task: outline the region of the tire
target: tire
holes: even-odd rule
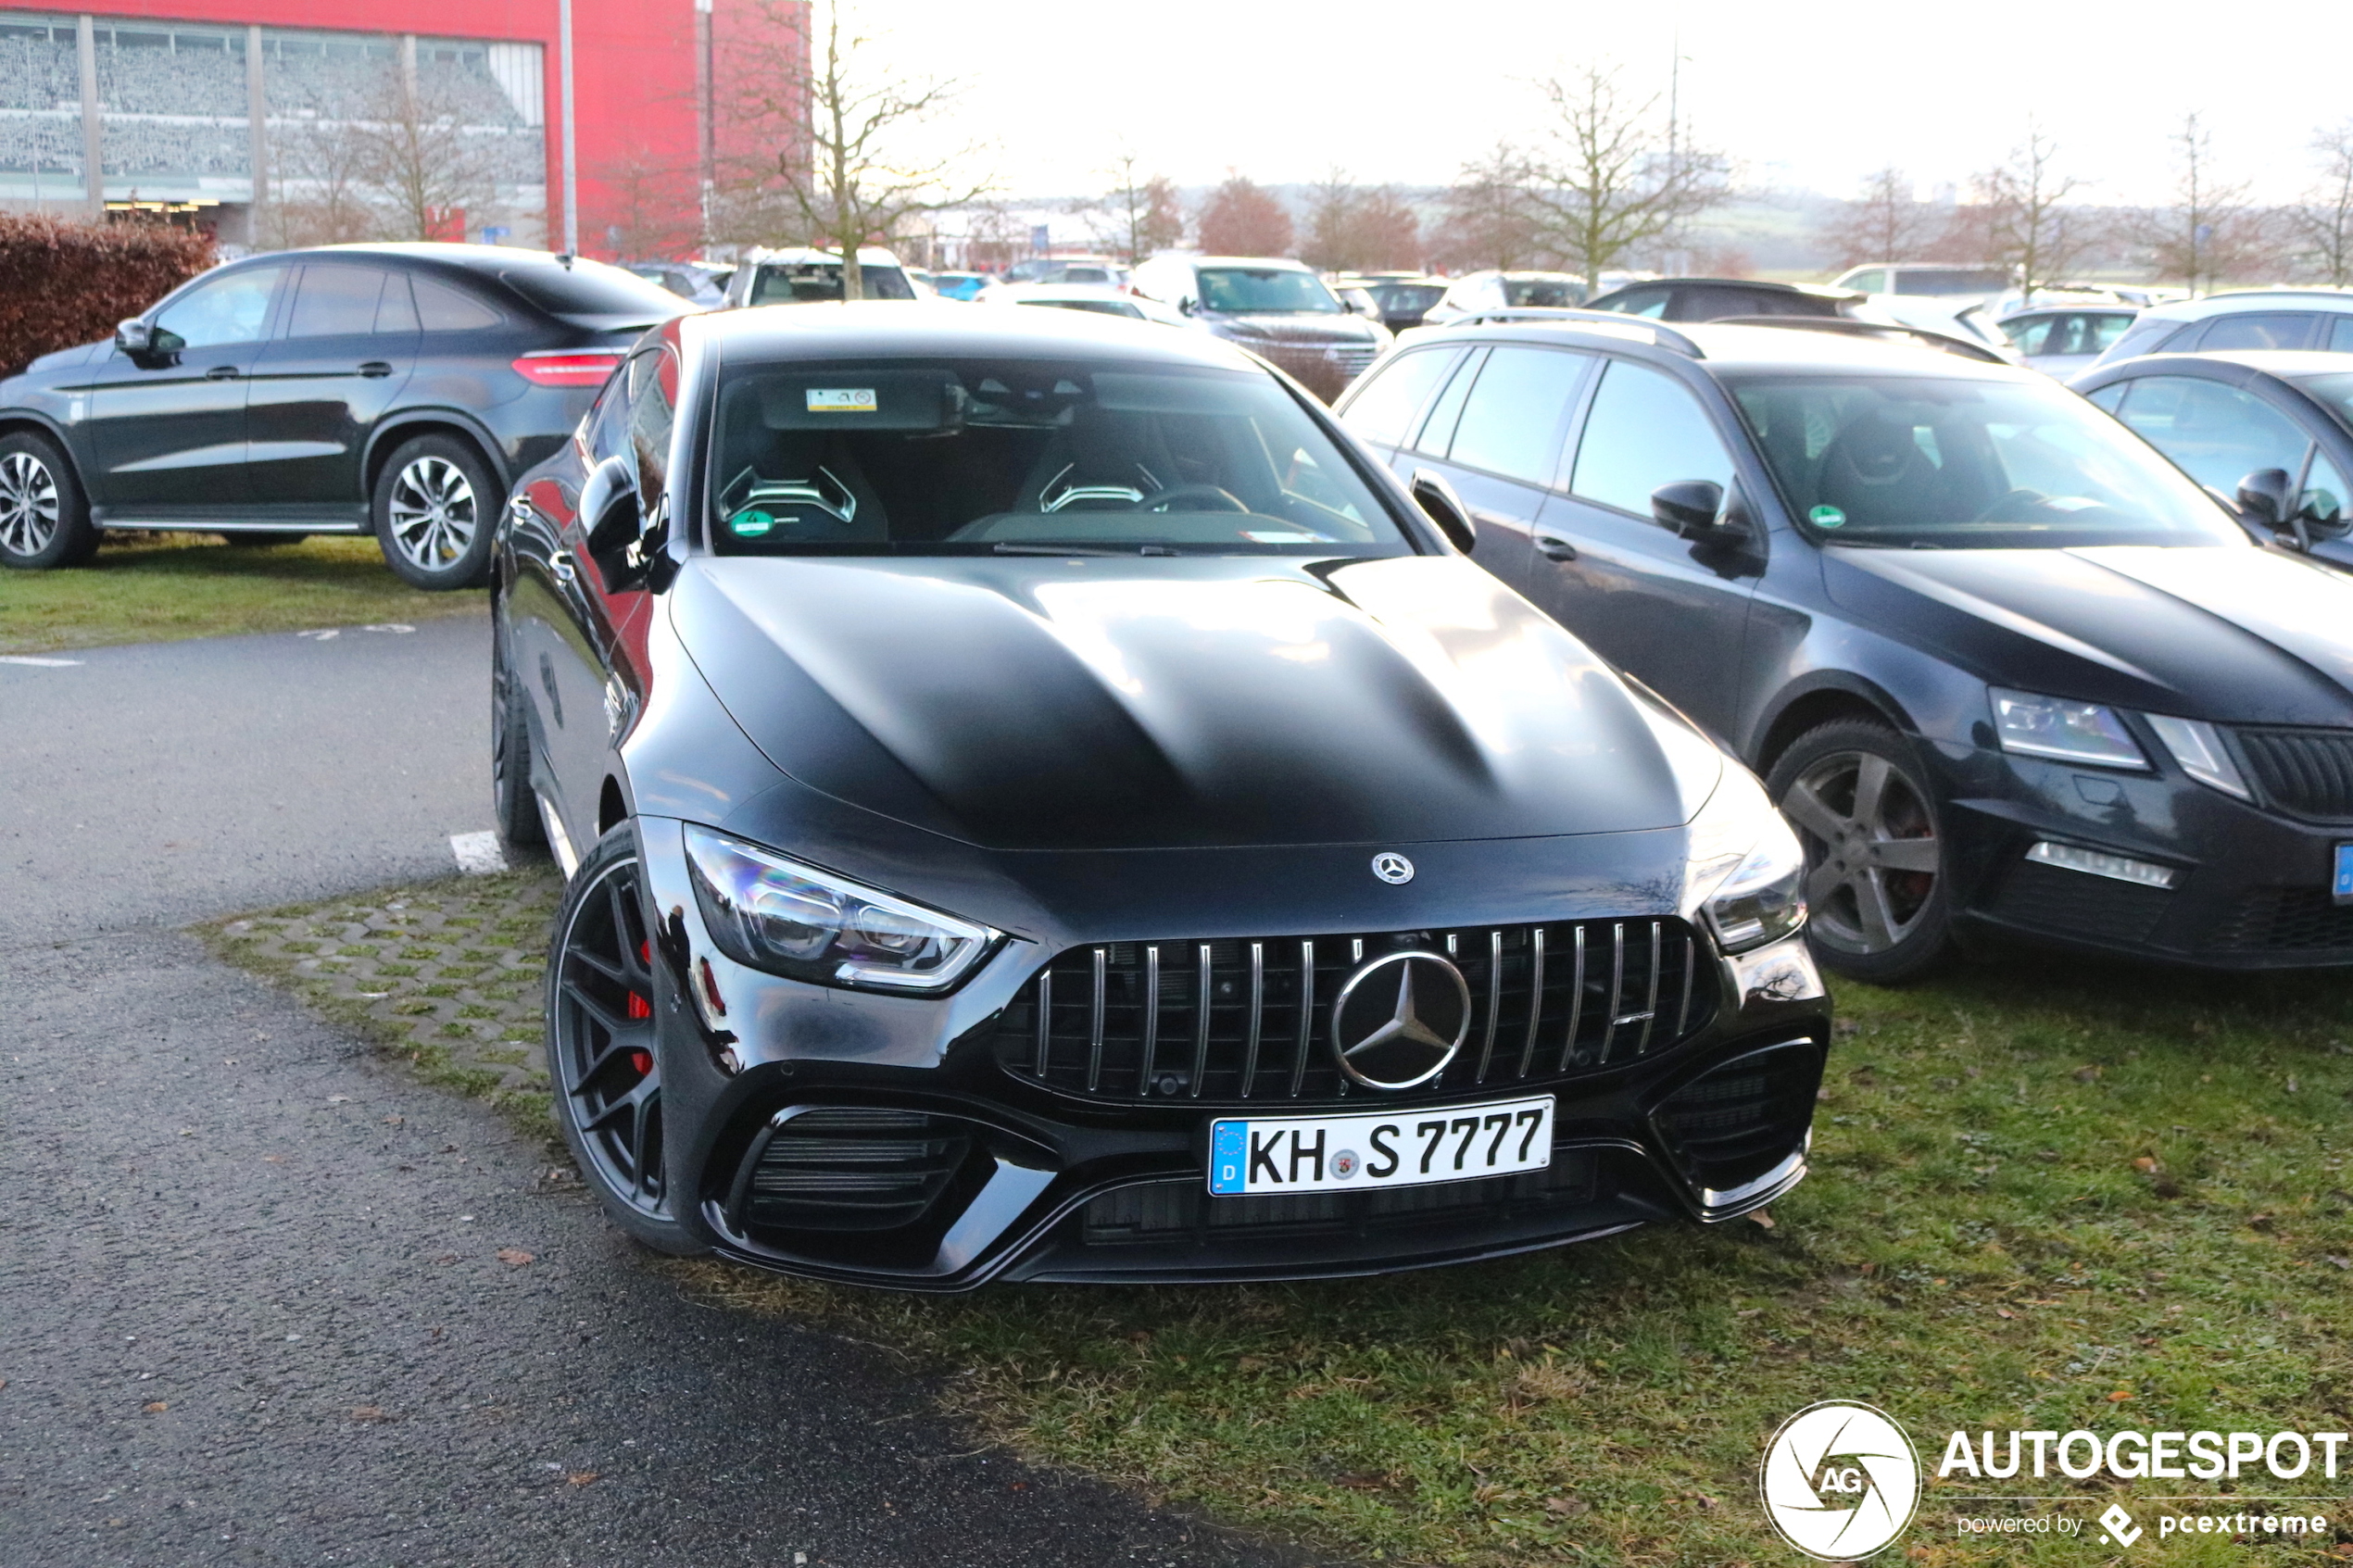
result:
[[[410,585],[432,592],[476,587],[487,581],[501,492],[489,467],[472,445],[449,435],[421,435],[398,446],[380,470],[371,498],[371,521],[388,567]]]
[[[220,536],[229,546],[244,548],[265,548],[301,542],[310,536],[306,533],[260,531],[223,531]]]
[[[545,829],[531,784],[532,755],[527,716],[522,693],[516,688],[502,615],[494,621],[494,655],[492,671],[492,763],[494,825],[503,845],[515,851],[544,851],[547,846]]]
[[[21,570],[44,570],[86,564],[98,547],[99,533],[91,524],[85,497],[70,463],[47,438],[24,431],[0,437],[0,565]]]
[[[1805,844],[1809,870],[1806,884],[1811,948],[1824,967],[1856,979],[1890,985],[1922,976],[1946,960],[1954,950],[1949,870],[1940,802],[1914,749],[1897,732],[1876,722],[1854,719],[1826,724],[1802,734],[1775,762],[1767,780],[1768,793]]]
[[[614,1223],[645,1247],[673,1256],[695,1256],[707,1250],[672,1217],[682,1184],[670,1181],[662,1135],[661,1011],[666,1007],[649,959],[651,929],[642,895],[640,851],[634,823],[624,822],[609,832],[583,862],[566,890],[548,958],[546,997],[546,1042],[556,1118],[579,1170]]]

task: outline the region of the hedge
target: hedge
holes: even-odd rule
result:
[[[210,236],[149,222],[84,224],[40,215],[0,213],[0,375],[14,374],[41,355],[111,336],[119,320],[140,314],[170,290],[213,265],[214,250]]]

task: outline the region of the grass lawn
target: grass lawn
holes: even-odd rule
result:
[[[389,571],[373,539],[323,536],[271,547],[233,547],[206,533],[114,534],[86,568],[42,572],[0,571],[0,654],[26,654],[118,644],[387,621],[409,622],[480,610],[484,596],[475,592],[426,593],[412,589]]]
[[[1906,1424],[1931,1472],[1952,1429],[2353,1430],[2353,1180],[2345,1170],[2353,1085],[2353,986],[2343,977],[2208,977],[2029,958],[1900,992],[1846,985],[1811,1179],[1760,1223],[1657,1229],[1511,1261],[1349,1283],[1222,1288],[1005,1287],[939,1300],[788,1283],[719,1263],[658,1263],[696,1297],[822,1323],[945,1371],[950,1402],[1028,1455],[1106,1475],[1227,1521],[1362,1559],[1418,1562],[1797,1563],[1761,1519],[1755,1474],[1765,1441],[1784,1417],[1822,1398],[1868,1399]],[[2260,1495],[2320,1497],[2333,1529],[2320,1541],[2158,1537],[2152,1497],[2219,1490],[2208,1482],[1930,1481],[1918,1520],[1890,1560],[1937,1562],[2343,1562],[2353,1540],[2353,1479],[2280,1484],[2254,1471],[2212,1509],[2261,1512]],[[214,932],[225,953],[283,976],[321,1006],[353,991],[401,1019],[405,985],[455,1006],[460,993],[425,982],[442,946],[465,974],[497,974],[483,933],[522,940],[512,880],[442,884]],[[2042,1495],[2083,1526],[2081,1537],[1956,1539],[1955,1516],[2033,1510],[1963,1500],[1965,1492]],[[2091,1519],[2117,1499],[2149,1531],[2128,1554],[2100,1541]],[[483,1039],[519,1037],[481,1010]]]

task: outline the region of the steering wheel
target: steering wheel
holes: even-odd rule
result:
[[[1220,486],[1207,483],[1189,483],[1176,486],[1158,492],[1138,503],[1133,509],[1138,511],[1164,512],[1179,503],[1185,503],[1184,509],[1246,513],[1251,509],[1246,503]]]
[[[2023,507],[2040,506],[2049,498],[2044,493],[2022,487],[2009,490],[1991,503],[1971,520],[1972,523],[1995,521],[1995,514],[2015,503]]]

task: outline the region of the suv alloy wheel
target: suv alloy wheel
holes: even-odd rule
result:
[[[396,574],[417,588],[438,591],[480,585],[490,564],[499,490],[486,465],[468,444],[446,435],[426,435],[403,444],[385,464],[375,485],[371,519],[386,562]]]

